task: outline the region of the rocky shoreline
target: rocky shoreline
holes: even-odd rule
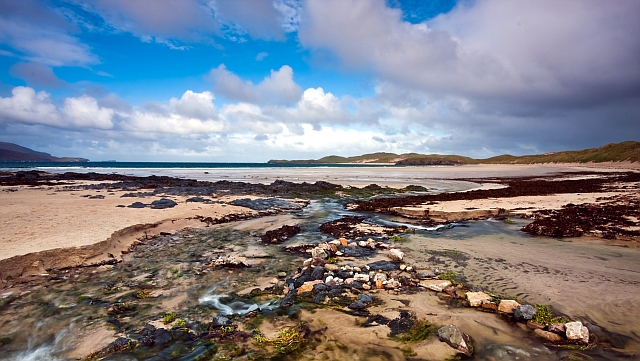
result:
[[[390,197],[395,191],[372,186],[355,190],[322,182],[298,184],[281,181],[270,185],[251,185],[228,182],[201,182],[163,177],[128,177],[112,175],[83,175],[77,178],[100,183],[77,184],[73,174],[50,175],[27,172],[0,177],[4,185],[33,184],[128,192],[124,199],[172,195],[189,196],[192,203],[221,202],[210,194],[235,194],[239,196],[223,203],[248,209],[245,213],[218,217],[198,216],[177,229],[162,231],[158,225],[146,225],[126,232],[137,232],[137,241],[125,248],[121,259],[114,256],[99,260],[95,252],[105,254],[115,241],[76,250],[53,250],[0,261],[0,274],[3,284],[0,317],[5,322],[0,328],[0,350],[17,356],[26,340],[34,341],[28,325],[38,319],[47,321],[55,332],[68,332],[70,318],[82,320],[81,337],[72,344],[53,348],[60,357],[93,360],[126,358],[199,360],[209,358],[246,360],[283,358],[315,359],[309,352],[315,349],[338,360],[348,356],[347,349],[329,347],[326,340],[339,344],[330,333],[334,326],[318,323],[311,314],[329,311],[352,318],[359,329],[389,330],[388,334],[376,336],[391,359],[454,359],[479,353],[488,359],[505,359],[497,356],[516,353],[524,360],[573,357],[589,357],[574,350],[607,349],[607,341],[595,325],[558,316],[547,305],[527,303],[473,286],[452,270],[421,266],[405,254],[402,243],[414,229],[409,226],[381,224],[369,218],[366,212],[394,212],[392,208],[434,202],[517,196],[576,192],[595,193],[622,186],[636,192],[639,179],[636,173],[617,173],[594,179],[587,173],[573,179],[490,179],[508,187],[447,194],[426,194]],[[638,236],[632,228],[638,226],[638,199],[630,196],[617,195],[601,199],[599,204],[566,205],[558,210],[532,210],[534,221],[522,229],[535,234],[558,237],[588,234],[633,241]],[[506,326],[525,331],[545,346],[518,353],[505,347],[478,349],[466,326],[414,307],[429,293],[450,307],[474,309],[485,315],[497,314]],[[310,230],[324,233],[324,241],[308,243],[294,241],[308,229],[285,217],[302,211],[318,197],[332,197],[358,213],[328,220]],[[79,253],[71,264],[45,263],[39,257],[50,251],[57,254],[49,260]],[[358,201],[359,195],[375,192],[377,197]],[[28,321],[23,327],[11,329],[21,317]],[[263,224],[254,229],[244,229],[246,223]],[[52,345],[44,335],[37,342]],[[388,308],[400,299],[400,306]],[[102,334],[98,343],[90,341]],[[437,223],[426,218],[426,224]]]

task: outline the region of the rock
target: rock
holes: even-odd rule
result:
[[[579,321],[571,322],[565,324],[566,331],[566,335],[567,339],[572,340],[576,340],[586,344],[589,342],[589,332],[587,328]]]
[[[435,278],[435,274],[433,272],[424,270],[419,272],[418,271],[417,278],[421,280],[422,280]]]
[[[452,285],[451,281],[445,280],[426,280],[420,282],[420,286],[424,287],[431,290],[438,292],[442,292],[444,288],[446,288]]]
[[[391,262],[383,260],[381,260],[368,264],[369,269],[375,271],[379,270],[388,272],[391,271],[395,271],[399,269],[397,265]]]
[[[374,277],[374,281],[379,281],[377,280],[386,281],[387,279],[387,275],[384,273],[376,273]]]
[[[353,276],[354,281],[361,282],[369,282],[369,275],[367,274],[355,273]]]
[[[150,206],[153,209],[161,209],[172,208],[176,206],[178,204],[174,201],[169,199],[163,198],[162,199],[153,201]]]
[[[513,309],[519,307],[520,305],[517,301],[513,300],[501,300],[498,306],[498,311],[504,313],[512,314],[513,313]]]
[[[311,292],[313,289],[313,285],[308,283],[306,283],[304,284],[298,288],[297,293],[299,295],[306,292]]]
[[[537,311],[533,306],[529,305],[521,305],[513,309],[513,314],[516,319],[530,320],[534,317],[537,312]]]
[[[287,273],[285,272],[278,272],[277,277],[281,278],[285,278],[287,275]]]
[[[438,332],[439,339],[443,342],[445,342],[462,354],[469,356],[471,356],[473,352],[473,349],[469,342],[468,336],[464,335],[456,325],[450,324],[439,329]]]
[[[388,257],[393,260],[398,261],[402,261],[404,257],[404,253],[401,251],[397,249],[391,249],[388,254]]]
[[[548,331],[561,335],[565,335],[566,333],[566,329],[565,324],[561,323],[557,323],[553,324],[550,324],[548,327]]]
[[[317,258],[324,259],[328,258],[328,253],[327,255],[326,251],[321,248],[317,247],[316,247],[312,250],[311,254],[313,258]]]
[[[373,302],[373,298],[369,295],[365,294],[359,294],[358,296],[358,300],[362,301],[368,304],[372,302]]]
[[[487,294],[483,292],[467,292],[466,294],[466,298],[469,303],[470,307],[477,307],[481,306],[484,301],[489,301],[491,297]]]
[[[348,242],[346,238],[340,238],[339,241],[340,242],[342,246],[347,246]]]
[[[325,268],[321,266],[317,266],[313,271],[311,275],[312,278],[316,280],[320,280],[324,278]]]
[[[347,306],[351,309],[358,310],[364,309],[367,307],[367,303],[361,300],[357,300],[359,301],[354,302]]]
[[[497,311],[499,306],[492,302],[483,302],[481,306],[481,308],[486,310]]]
[[[338,266],[334,264],[330,264],[328,263],[324,266],[327,271],[334,272],[339,270],[339,266]]]
[[[313,260],[313,258],[309,258],[303,261],[303,267],[305,267],[303,268],[310,267]]]
[[[362,288],[365,290],[370,290],[371,288],[371,286],[369,284],[365,283],[363,285],[362,283]]]
[[[131,208],[144,208],[147,206],[144,203],[140,202],[135,202],[130,205],[126,207]]]
[[[276,284],[278,283],[278,279],[276,278],[272,278],[270,281],[271,284]]]
[[[253,199],[246,198],[242,199],[237,199],[233,201],[229,202],[229,204],[245,207],[255,210],[281,209],[284,210],[299,210],[303,208],[303,205],[297,203],[286,201],[281,199],[273,198],[263,198]]]
[[[563,339],[561,336],[555,333],[547,331],[540,329],[534,329],[534,334],[548,341],[555,343],[561,342]]]
[[[231,323],[228,317],[220,314],[214,317],[212,323],[215,326],[223,326],[227,325]]]

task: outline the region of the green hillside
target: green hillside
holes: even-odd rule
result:
[[[610,162],[625,161],[636,162],[640,161],[640,142],[632,141],[608,144],[601,147],[575,151],[566,151],[536,155],[515,156],[506,154],[485,159],[477,159],[456,155],[444,155],[434,154],[426,155],[414,153],[399,154],[381,152],[349,157],[333,155],[314,160],[270,160],[269,163],[276,164],[326,164],[349,163],[369,163],[373,164],[392,163],[399,165],[452,165],[475,164],[525,164],[548,163],[565,163]]]

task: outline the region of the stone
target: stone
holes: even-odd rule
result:
[[[388,271],[396,271],[400,268],[397,265],[389,261],[384,260],[380,260],[369,264],[367,265],[370,270],[374,270],[374,271],[378,270],[390,272]]]
[[[313,285],[308,283],[306,283],[304,284],[298,288],[297,293],[299,295],[306,292],[311,292],[313,289]]]
[[[534,329],[534,334],[550,342],[555,343],[561,342],[563,339],[561,336],[555,333],[547,331],[540,329]]]
[[[334,264],[330,264],[328,263],[324,266],[327,271],[334,272],[339,270],[339,266],[338,266]]]
[[[424,287],[431,290],[438,292],[442,292],[444,288],[446,288],[452,285],[451,281],[445,280],[426,280],[420,282],[420,286]]]
[[[353,276],[354,281],[361,282],[369,282],[369,275],[367,274],[355,273]]]
[[[278,279],[276,278],[272,278],[270,281],[271,284],[276,284],[278,283]]]
[[[537,312],[537,311],[533,306],[529,305],[521,305],[513,309],[513,314],[516,319],[530,320],[534,317]]]
[[[356,272],[362,272],[362,269],[361,268],[356,266],[357,267],[353,267],[353,271]]]
[[[303,261],[303,267],[305,268],[311,266],[311,264],[313,260],[313,258],[309,258]]]
[[[339,241],[340,242],[342,246],[347,246],[348,242],[346,238],[340,238]]]
[[[317,247],[316,247],[312,250],[311,254],[313,258],[317,258],[324,259],[328,258],[328,253],[327,255],[326,251],[321,248]]]
[[[468,341],[468,337],[462,333],[458,327],[452,324],[439,328],[438,333],[439,338],[442,342],[446,342],[450,346],[455,349],[459,352],[465,355],[470,356],[472,355],[473,349],[470,345]]]
[[[587,328],[579,321],[571,322],[565,324],[566,331],[566,335],[567,339],[579,341],[585,344],[589,342],[589,332]]]
[[[401,251],[397,249],[391,249],[388,253],[388,257],[393,260],[396,261],[402,261],[404,257],[404,253]]]
[[[418,271],[417,277],[418,279],[423,280],[428,279],[435,278],[435,274],[433,272],[424,270],[419,272]]]
[[[374,281],[383,280],[381,281],[386,281],[387,279],[387,275],[384,273],[376,273],[374,277]]]
[[[362,301],[368,304],[369,303],[373,302],[373,298],[369,295],[365,294],[359,294],[358,296],[358,300]]]
[[[466,294],[466,298],[469,303],[470,307],[477,307],[481,306],[484,301],[489,301],[491,297],[487,294],[483,292],[467,292]]]
[[[153,209],[163,209],[175,207],[178,204],[174,201],[169,199],[163,198],[162,199],[153,201],[150,206]]]
[[[565,335],[566,333],[566,329],[565,324],[561,323],[557,323],[553,324],[550,324],[548,327],[548,331],[561,335]]]
[[[375,281],[376,287],[378,289],[383,289],[384,287],[383,281],[379,279]]]
[[[371,288],[371,286],[369,284],[365,283],[363,285],[362,283],[362,288],[365,290],[370,290]]]
[[[483,304],[482,302],[481,308],[487,310],[493,311],[497,311],[499,306],[492,302],[484,302]]]
[[[513,300],[501,300],[498,306],[498,311],[504,313],[512,314],[513,313],[513,309],[519,307],[520,305],[517,301]]]

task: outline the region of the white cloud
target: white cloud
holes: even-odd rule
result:
[[[214,97],[210,92],[195,93],[189,90],[184,93],[180,99],[171,98],[168,105],[160,104],[152,104],[148,106],[136,107],[131,114],[125,117],[123,128],[129,131],[159,133],[169,133],[186,135],[193,134],[205,134],[221,132],[225,130],[227,126],[226,120],[220,119],[213,101]]]
[[[64,102],[61,112],[73,127],[85,128],[110,129],[113,127],[112,117],[115,114],[113,109],[99,107],[97,102],[94,98],[84,95],[76,98],[67,98]]]
[[[634,92],[640,79],[639,43],[636,36],[640,29],[640,1],[620,1],[613,4],[599,0],[531,1],[522,0],[516,1],[488,0],[459,3],[453,10],[426,23],[412,24],[403,21],[400,10],[386,7],[384,1],[328,0],[310,0],[305,3],[305,22],[301,23],[300,38],[302,45],[316,49],[327,49],[339,57],[344,64],[357,68],[366,67],[376,72],[381,79],[435,94],[449,94],[481,100],[488,98],[515,99],[530,102],[587,102],[597,99],[608,99],[622,92]]]
[[[73,25],[46,5],[30,0],[22,0],[20,1],[5,1],[0,3],[0,42],[8,45],[15,50],[16,56],[37,63],[55,66],[84,66],[98,63],[99,59],[92,53],[89,47],[70,34],[76,31]]]
[[[0,98],[0,122],[7,123],[39,124],[63,128],[86,128],[109,129],[113,127],[112,118],[115,112],[111,109],[100,107],[95,99],[86,95],[79,97],[66,99],[61,109],[52,103],[50,95],[43,91],[37,92],[31,87],[15,87],[12,91],[12,97]]]
[[[259,104],[287,104],[295,102],[300,99],[301,89],[293,80],[293,69],[287,65],[282,66],[278,71],[271,70],[270,75],[266,77],[258,84],[254,84],[250,81],[243,80],[235,74],[229,71],[223,63],[217,68],[212,69],[209,74],[209,79],[213,84],[214,91],[230,99]]]

